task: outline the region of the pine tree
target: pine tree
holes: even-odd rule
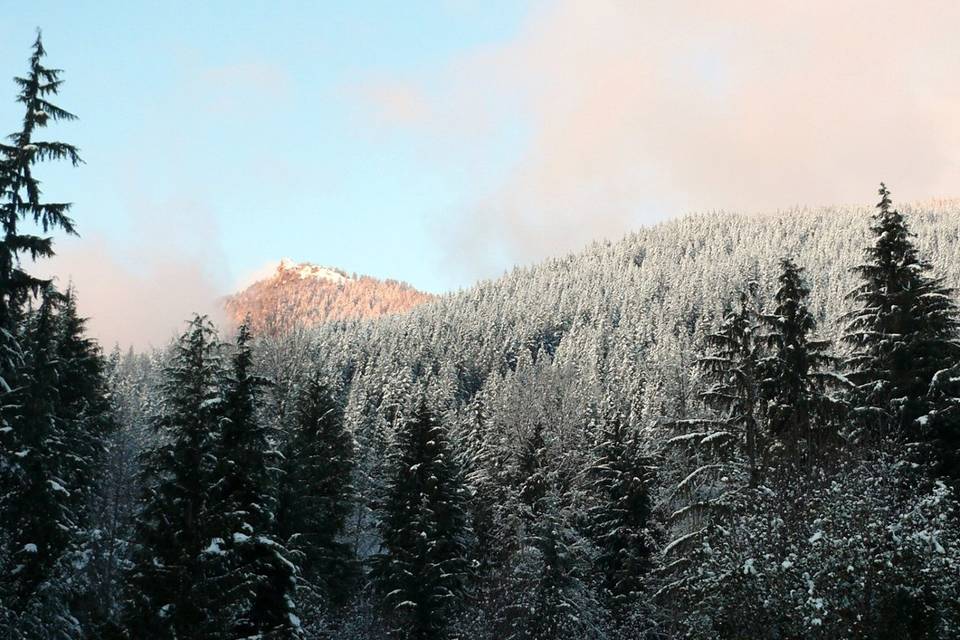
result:
[[[270,470],[279,456],[272,444],[260,412],[263,401],[260,390],[269,382],[253,373],[252,337],[247,322],[239,327],[231,370],[226,377],[223,393],[223,411],[215,449],[217,465],[215,469],[205,516],[215,534],[204,551],[214,566],[213,576],[203,588],[209,592],[198,598],[209,606],[208,617],[214,620],[211,631],[225,637],[299,638],[299,621],[294,607],[295,568],[288,558],[289,552],[274,538],[276,502]]]
[[[771,353],[761,361],[762,395],[766,403],[766,420],[773,456],[790,465],[804,466],[810,469],[820,461],[832,439],[829,426],[842,408],[826,394],[826,386],[832,378],[825,371],[835,361],[828,353],[830,342],[811,339],[810,335],[816,328],[816,321],[806,304],[810,291],[803,279],[803,270],[790,259],[783,259],[775,299],[776,305],[772,313],[762,315],[760,319],[767,331],[762,340]]]
[[[921,258],[912,241],[905,219],[892,205],[888,189],[882,183],[879,192],[881,198],[871,226],[875,239],[874,244],[865,250],[867,261],[853,269],[863,282],[847,296],[858,308],[848,314],[844,340],[854,352],[847,361],[848,377],[856,384],[855,413],[875,438],[889,433],[915,441],[927,437],[917,420],[930,411],[925,397],[936,374],[956,364],[960,348],[957,344],[958,315],[951,291],[943,286],[942,279],[929,277],[930,265]]]
[[[131,636],[139,638],[189,637],[204,627],[208,612],[200,595],[207,596],[206,581],[212,572],[208,554],[204,554],[214,533],[213,524],[206,517],[206,507],[217,462],[215,455],[216,436],[223,413],[223,369],[220,344],[215,329],[204,316],[196,316],[176,344],[162,386],[164,405],[156,423],[158,444],[144,454],[142,482],[145,488],[135,534],[134,564],[129,580],[130,601],[127,605],[127,625]]]
[[[381,606],[396,636],[413,640],[427,640],[444,637],[446,626],[461,604],[466,579],[466,516],[462,507],[464,496],[462,482],[447,441],[446,431],[421,400],[412,416],[401,424],[392,458],[390,476],[381,511],[382,551],[372,559],[372,579],[381,599]]]
[[[286,451],[279,526],[281,539],[299,554],[299,563],[303,580],[312,588],[318,589],[329,608],[336,609],[346,604],[353,591],[359,568],[352,548],[344,539],[348,519],[356,506],[356,497],[352,482],[354,467],[354,444],[352,436],[345,427],[343,410],[332,390],[325,385],[318,374],[309,381],[301,396]]]

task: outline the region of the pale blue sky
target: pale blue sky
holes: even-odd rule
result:
[[[32,0],[6,6],[0,28],[0,78],[23,72],[35,26],[43,27],[50,62],[67,70],[61,104],[82,118],[54,132],[81,147],[87,164],[79,170],[42,169],[51,196],[72,200],[83,240],[59,243],[60,256],[44,269],[74,281],[96,334],[106,341],[159,342],[184,318],[283,256],[407,282],[434,293],[461,287],[509,268],[580,249],[595,239],[617,239],[634,228],[693,210],[767,211],[798,205],[869,204],[883,179],[899,201],[960,196],[960,39],[960,3],[937,0],[850,0],[703,2],[699,0],[461,0],[352,2],[133,2]],[[17,128],[13,83],[0,83],[0,127]]]
[[[432,292],[469,282],[468,271],[450,272],[434,229],[463,200],[469,178],[457,164],[427,161],[426,152],[412,137],[382,131],[362,101],[363,82],[403,74],[511,36],[526,10],[522,2],[462,2],[98,2],[19,2],[6,7],[0,42],[1,77],[22,73],[35,27],[41,26],[50,64],[64,68],[66,83],[58,102],[81,117],[79,122],[56,127],[56,136],[79,145],[86,163],[80,170],[42,169],[50,195],[75,201],[74,215],[83,236],[102,236],[112,245],[149,241],[185,245],[191,256],[198,251],[195,244],[211,242],[215,260],[204,263],[224,288],[270,261],[286,256],[378,276],[404,279]],[[0,84],[0,124],[13,131],[19,118],[12,83]],[[195,228],[195,233],[142,223],[144,215],[170,219],[170,225]],[[509,155],[513,134],[505,128],[504,153]],[[137,258],[122,252],[124,262]]]

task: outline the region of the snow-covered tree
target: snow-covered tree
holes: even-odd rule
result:
[[[263,402],[262,388],[270,383],[253,372],[252,336],[246,322],[239,328],[229,370],[225,378],[222,396],[222,410],[214,453],[216,461],[204,515],[209,524],[206,528],[211,534],[209,544],[202,552],[212,569],[204,589],[209,592],[201,599],[212,608],[207,614],[218,621],[216,630],[224,637],[300,638],[300,621],[297,615],[294,597],[296,568],[289,558],[290,554],[276,538],[276,500],[272,470],[279,459],[260,411]]]
[[[354,468],[354,440],[345,426],[343,409],[333,390],[318,376],[313,376],[302,391],[284,453],[279,532],[284,543],[297,552],[302,579],[309,589],[318,589],[327,609],[335,610],[345,605],[353,594],[359,568],[353,548],[345,538],[349,518],[356,507],[357,497],[352,483]]]
[[[838,444],[834,430],[837,419],[842,416],[842,403],[828,395],[827,386],[834,379],[827,370],[835,362],[829,354],[830,341],[812,339],[812,334],[816,328],[816,321],[807,305],[810,291],[803,279],[803,270],[790,259],[783,259],[778,288],[774,296],[775,305],[772,313],[761,315],[761,321],[767,332],[761,337],[770,353],[760,362],[762,399],[766,401],[766,424],[772,457],[787,465],[809,469],[822,462],[831,448]]]
[[[175,345],[171,363],[166,367],[162,390],[164,401],[156,424],[158,443],[144,453],[142,482],[144,489],[135,534],[133,566],[130,572],[126,621],[129,633],[138,638],[190,637],[208,624],[213,594],[207,581],[212,574],[213,558],[203,552],[210,547],[215,532],[206,507],[216,466],[216,440],[223,414],[224,371],[221,354],[222,350],[216,331],[205,316],[196,316]]]
[[[865,252],[867,260],[853,269],[862,281],[848,296],[858,307],[847,315],[844,341],[853,349],[847,363],[850,379],[857,385],[854,412],[868,431],[864,436],[874,439],[890,434],[913,441],[928,438],[926,430],[916,421],[928,412],[926,396],[935,375],[956,365],[960,352],[957,342],[958,316],[951,290],[945,287],[942,279],[929,276],[931,265],[923,259],[914,244],[904,216],[893,208],[888,189],[881,183],[879,203],[871,227],[875,242]]]
[[[397,637],[413,640],[426,640],[445,637],[446,627],[462,605],[467,569],[467,520],[463,505],[465,494],[462,478],[447,440],[446,429],[421,400],[412,414],[402,422],[392,454],[389,478],[380,513],[381,552],[371,560],[372,580],[381,599],[381,607]]]
[[[760,366],[763,356],[763,347],[752,284],[750,290],[740,292],[737,306],[725,314],[719,330],[706,336],[707,352],[697,361],[702,377],[701,399],[709,411],[702,417],[679,420],[672,425],[676,434],[666,441],[667,453],[676,460],[675,485],[668,489],[671,512],[668,517],[672,534],[663,551],[669,556],[679,554],[679,558],[671,558],[670,565],[680,568],[686,565],[681,554],[715,524],[718,517],[727,517],[740,494],[759,485],[763,476],[766,433],[760,395]]]
[[[68,448],[67,428],[58,412],[60,404],[57,354],[57,323],[53,291],[47,291],[37,311],[28,317],[23,356],[24,362],[21,374],[22,385],[17,394],[16,412],[9,418],[19,450],[12,452],[17,461],[16,472],[10,478],[13,489],[0,495],[0,510],[3,514],[5,556],[13,561],[2,579],[5,606],[14,612],[25,613],[30,609],[60,560],[77,535],[79,526],[77,508],[71,489],[78,490],[69,483],[68,475],[71,452]]]
[[[610,629],[606,612],[591,581],[590,572],[597,558],[596,547],[577,529],[578,514],[562,488],[555,483],[554,478],[535,485],[544,489],[533,505],[526,502],[532,495],[513,495],[501,508],[499,514],[502,545],[493,591],[490,637],[514,640],[537,640],[551,638],[574,638],[595,639],[606,638]]]
[[[885,457],[869,462],[848,461],[829,482],[807,482],[784,491],[756,492],[741,505],[736,518],[725,527],[713,530],[697,549],[694,576],[683,589],[673,591],[669,602],[679,638],[917,638],[944,639],[956,636],[960,622],[960,602],[956,577],[960,559],[960,531],[956,500],[946,485],[926,482],[906,464]]]
[[[606,605],[620,625],[637,612],[644,593],[656,546],[652,513],[652,464],[636,431],[630,427],[625,417],[609,409],[602,418],[594,462],[588,471],[587,498],[588,531],[598,550],[595,567],[601,577],[603,597]]]

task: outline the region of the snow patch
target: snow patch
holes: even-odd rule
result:
[[[319,266],[308,263],[297,263],[287,258],[283,258],[280,262],[277,268],[277,274],[288,273],[292,273],[296,275],[301,279],[311,279],[324,280],[339,284],[351,279],[343,273],[337,270],[331,268]]]

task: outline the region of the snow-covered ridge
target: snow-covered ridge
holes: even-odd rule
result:
[[[336,269],[314,265],[310,263],[298,263],[288,258],[283,258],[280,262],[277,268],[277,274],[290,273],[296,274],[301,279],[310,279],[326,280],[338,284],[348,281],[352,278],[346,274]]]

